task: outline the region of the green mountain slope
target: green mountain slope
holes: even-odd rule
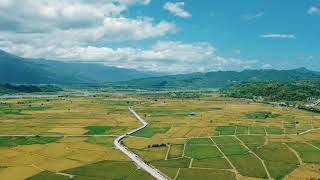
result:
[[[159,76],[161,74],[149,72],[141,72],[134,70],[103,66],[103,65],[84,63],[70,63],[40,59],[32,59],[22,58],[5,52],[0,50],[0,83],[10,83],[33,84],[68,84],[91,83],[101,83],[119,81],[125,81],[138,78],[142,78],[155,76]]]
[[[231,71],[223,71],[203,73],[198,73],[182,75],[176,75],[160,77],[150,78],[145,78],[132,81],[123,82],[119,83],[114,83],[113,85],[135,88],[164,89],[179,88],[189,89],[208,88],[220,88],[227,87],[238,84],[242,82],[268,81],[272,81],[274,80],[278,81],[301,80],[305,80],[320,79],[320,73],[316,72],[310,71],[304,68],[298,68],[300,69],[286,70],[245,70],[241,72]]]

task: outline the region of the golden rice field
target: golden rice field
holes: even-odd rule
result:
[[[148,127],[138,132],[131,137],[124,140],[126,146],[146,161],[159,169],[171,179],[242,179],[307,179],[320,177],[320,115],[296,109],[257,103],[246,100],[224,98],[215,93],[207,93],[199,98],[170,98],[166,96],[145,94],[123,93],[116,94],[103,94],[86,97],[32,98],[1,99],[0,110],[0,135],[6,135],[0,138],[0,177],[5,180],[36,179],[67,179],[71,176],[75,179],[153,179],[149,175],[139,169],[124,155],[113,147],[113,141],[117,135],[123,134],[142,125],[128,112],[127,107],[131,106],[150,123]],[[35,135],[35,137],[7,137],[11,136]],[[91,135],[100,135],[95,138]]]

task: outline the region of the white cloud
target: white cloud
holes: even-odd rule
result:
[[[34,47],[28,44],[6,44],[0,41],[0,47],[4,46],[7,51],[26,57],[41,58],[54,59],[66,61],[70,61],[74,60],[86,62],[98,62],[106,65],[127,68],[152,71],[177,73],[202,72],[218,70],[233,69],[244,67],[248,67],[257,62],[250,60],[243,60],[232,58],[227,58],[217,55],[216,49],[210,44],[202,42],[189,44],[175,41],[159,41],[149,48],[143,49],[139,49],[130,47],[120,48],[98,47],[89,46],[87,47],[77,47],[63,48],[59,46],[41,47]]]
[[[265,64],[261,67],[264,69],[271,69],[273,66],[270,64]]]
[[[264,13],[262,12],[258,12],[260,13],[252,14],[245,14],[241,15],[242,19],[248,21],[252,20],[256,20],[261,19],[264,15]]]
[[[309,15],[317,14],[320,15],[320,8],[319,8],[315,6],[310,6],[307,12]]]
[[[139,40],[163,36],[169,33],[173,33],[177,31],[176,25],[165,21],[155,22],[150,18],[124,18],[121,13],[125,11],[129,6],[136,5],[147,5],[151,0],[94,0],[90,1],[80,0],[59,0],[59,4],[57,1],[37,0],[26,0],[22,1],[18,0],[0,0],[0,38],[11,41],[18,41],[25,40],[49,42],[55,41],[57,45],[59,39],[63,40],[62,44],[72,43],[81,44],[85,44],[89,41],[94,42],[98,41],[101,42],[122,41]]]
[[[183,8],[185,4],[184,2],[178,2],[174,3],[170,2],[167,2],[166,4],[165,2],[164,9],[168,11],[176,16],[177,16],[185,18],[191,17],[191,14],[183,9]]]
[[[265,35],[260,35],[261,38],[268,38],[283,39],[295,39],[296,37],[295,35],[291,34],[263,34]]]

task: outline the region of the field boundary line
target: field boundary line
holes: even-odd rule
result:
[[[178,168],[178,170],[174,178],[174,180],[176,180],[178,178],[181,168]]]
[[[192,168],[193,163],[194,159],[195,158],[191,158],[190,163],[188,168]]]
[[[185,157],[185,150],[187,145],[187,141],[185,144],[184,142],[183,154],[182,152],[182,157]]]
[[[303,132],[299,133],[299,135],[303,135],[310,132],[320,130],[320,128],[315,128],[317,129],[310,129]]]
[[[295,150],[286,143],[282,143],[293,153],[294,153],[298,160],[300,165],[303,165],[304,163],[297,151]]]
[[[261,161],[262,164],[268,177],[268,179],[273,179],[270,174],[268,168],[267,170],[267,166],[265,164],[264,160],[262,159],[255,153],[247,146],[246,147],[245,143],[236,136],[235,138],[239,141],[240,141],[241,145],[242,145],[252,154]]]
[[[45,171],[45,170],[39,167],[34,164],[31,164],[31,166],[41,171]]]
[[[170,145],[169,143],[168,148],[166,155],[165,160],[168,160],[168,156],[171,148],[171,143]]]
[[[304,143],[309,145],[317,149],[318,150],[320,150],[320,148],[308,142],[304,142]]]
[[[228,162],[232,168],[233,170],[236,174],[237,177],[239,173],[237,169],[236,168],[229,159],[218,146],[214,140],[210,137],[211,140],[215,145],[219,151]]]
[[[266,129],[266,127],[264,127],[265,135],[265,136],[269,136],[269,134]]]
[[[74,178],[74,175],[65,173],[57,172],[55,173],[58,175],[59,175],[67,177],[70,179]]]

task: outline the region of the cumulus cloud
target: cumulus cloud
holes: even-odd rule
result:
[[[150,18],[137,18],[139,19],[126,18],[121,15],[129,6],[136,5],[147,5],[151,0],[95,0],[91,1],[79,0],[61,0],[57,1],[37,0],[26,0],[22,1],[18,0],[0,0],[0,30],[1,34],[7,35],[11,38],[15,36],[25,39],[32,39],[47,40],[46,38],[58,39],[62,38],[66,41],[74,41],[84,43],[89,40],[94,41],[102,41],[106,42],[115,41],[138,40],[162,36],[176,31],[176,26],[172,23],[164,21],[156,22]],[[7,36],[0,36],[5,38]],[[17,39],[19,42],[21,39]]]
[[[264,13],[262,12],[257,12],[259,13],[251,14],[243,14],[241,15],[242,19],[248,21],[252,20],[256,20],[261,19],[264,15]]]
[[[181,73],[194,72],[201,72],[248,67],[257,62],[252,60],[243,60],[232,58],[227,58],[217,55],[216,48],[209,44],[204,42],[194,43],[185,43],[177,41],[159,41],[149,48],[139,49],[130,47],[120,48],[98,47],[91,46],[85,47],[72,47],[68,48],[54,47],[33,47],[32,45],[24,44],[5,44],[0,41],[0,47],[4,46],[7,51],[27,57],[54,59],[66,61],[76,61],[101,63],[106,65],[119,67],[161,72]]]
[[[183,8],[185,4],[184,2],[178,2],[174,3],[170,2],[167,2],[166,4],[165,2],[164,9],[168,11],[176,16],[183,17],[181,18],[186,18],[191,17],[191,14],[183,9]]]
[[[267,38],[282,39],[295,39],[296,37],[295,35],[291,34],[263,34],[265,35],[260,35],[261,38]]]
[[[65,61],[95,62],[111,66],[121,67],[142,70],[177,73],[200,72],[229,69],[239,69],[242,67],[250,67],[255,61],[237,59],[219,56],[215,47],[208,43],[203,42],[195,43],[185,43],[177,41],[159,41],[148,47],[141,48],[129,47],[120,47],[125,42],[137,41],[152,38],[156,39],[171,33],[176,33],[178,29],[174,23],[163,21],[156,21],[149,17],[143,17],[133,18],[123,16],[123,14],[129,7],[137,5],[144,6],[149,4],[151,0],[58,0],[54,1],[42,0],[0,0],[0,49],[1,49],[20,56],[32,58],[41,58]],[[177,16],[187,17],[192,16],[183,10],[184,3],[169,3],[168,8],[177,12]],[[115,43],[117,43],[117,48],[110,48]]]
[[[320,8],[319,8],[315,6],[310,6],[307,12],[309,15],[317,14],[320,15]]]

